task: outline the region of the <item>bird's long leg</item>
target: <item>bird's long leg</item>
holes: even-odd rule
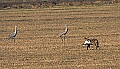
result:
[[[14,41],[15,43],[15,39],[14,37]]]
[[[62,41],[63,43],[63,41],[62,37],[60,37]]]
[[[63,38],[64,44],[65,46],[65,35]]]

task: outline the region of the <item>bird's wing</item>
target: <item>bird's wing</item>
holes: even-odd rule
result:
[[[59,35],[60,37],[65,34],[65,32],[63,32]]]
[[[15,31],[13,34],[12,32],[9,36],[9,38],[11,38],[15,36],[16,35]]]

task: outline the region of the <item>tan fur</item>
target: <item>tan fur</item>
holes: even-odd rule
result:
[[[92,45],[96,47],[96,50],[99,46],[99,44],[98,39],[92,38],[83,38],[86,40],[90,40],[91,44],[86,44],[87,46],[87,51],[89,47],[90,49],[90,45]],[[83,43],[83,45],[84,45],[84,44]]]

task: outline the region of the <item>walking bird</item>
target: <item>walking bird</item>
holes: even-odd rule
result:
[[[68,29],[67,24],[65,24],[65,28],[66,27],[64,32],[63,32],[58,36],[61,37],[62,41],[65,41],[66,33],[67,35]],[[63,39],[62,40],[62,38],[63,38]]]
[[[15,26],[15,29],[14,31],[11,35],[10,34],[8,39],[14,39],[14,43],[15,42],[15,38],[17,34],[17,26]]]

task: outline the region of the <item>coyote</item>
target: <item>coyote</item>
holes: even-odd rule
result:
[[[99,42],[98,39],[92,38],[84,38],[85,40],[83,44],[81,45],[86,46],[87,44],[87,51],[88,49],[89,47],[90,49],[90,45],[96,46],[96,50],[99,46]]]

